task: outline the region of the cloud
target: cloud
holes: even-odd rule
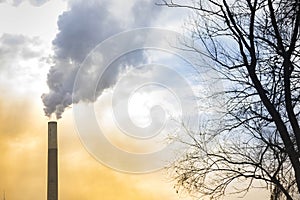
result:
[[[151,24],[152,18],[154,14],[160,12],[160,7],[155,11],[153,2],[148,0],[138,1],[130,1],[126,8],[127,12],[118,15],[113,7],[118,7],[118,1],[110,1],[106,0],[100,1],[94,0],[88,1],[79,0],[70,2],[70,9],[59,16],[58,24],[59,32],[53,41],[55,65],[51,67],[48,76],[47,83],[50,89],[49,93],[41,95],[45,106],[45,113],[48,117],[55,113],[57,118],[60,118],[65,109],[71,105],[72,101],[73,86],[77,72],[81,63],[90,51],[98,44],[109,37],[122,31],[138,27],[143,27]],[[106,74],[105,84],[98,88],[97,95],[101,95],[103,90],[110,87],[115,84],[117,78],[122,71],[125,65],[136,65],[145,61],[143,53],[137,53],[134,59],[128,60],[125,58],[122,63],[113,67]],[[83,100],[88,101],[95,101],[94,93],[87,93],[83,87],[82,91],[77,91],[76,102]],[[87,78],[87,83],[97,79],[97,76],[81,76]],[[111,46],[107,51],[112,51],[115,47]]]
[[[39,57],[41,54],[40,49],[36,48],[40,45],[40,42],[38,38],[31,38],[21,35],[3,34],[0,38],[0,57],[1,65],[0,70],[4,68],[10,67],[14,67],[12,66],[6,66],[13,61],[15,61],[21,59],[29,59]]]
[[[43,80],[45,79],[46,67],[47,61],[44,59],[49,56],[46,53],[46,48],[38,37],[29,37],[22,35],[7,34],[3,34],[0,38],[0,84],[10,88],[11,90],[15,90],[17,92],[24,92],[28,94],[32,92],[41,94],[42,89],[44,89],[46,85]]]
[[[156,5],[155,6],[155,1],[143,0],[144,1],[139,1],[134,4],[132,8],[132,11],[134,22],[133,22],[136,26],[141,27],[145,27],[153,25],[155,25],[154,22],[155,22],[156,24],[159,19],[160,21],[159,16],[163,8]]]
[[[16,6],[16,7],[25,2],[29,2],[31,5],[36,6],[41,6],[50,0],[0,0],[0,3],[8,3],[14,6]]]

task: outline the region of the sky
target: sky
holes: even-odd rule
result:
[[[152,0],[131,0],[127,1],[109,0],[12,0],[8,1],[0,0],[0,153],[0,193],[5,192],[7,200],[34,199],[46,199],[47,145],[47,121],[58,119],[59,149],[59,199],[81,200],[86,199],[124,200],[193,199],[186,194],[177,193],[172,180],[164,170],[138,174],[121,172],[129,171],[136,162],[123,162],[117,167],[108,160],[100,160],[96,153],[90,149],[84,137],[89,134],[83,131],[92,121],[88,118],[84,119],[84,114],[79,109],[92,105],[98,125],[102,125],[103,133],[113,145],[131,155],[135,153],[148,153],[166,147],[158,143],[159,135],[149,142],[126,136],[119,128],[131,130],[125,114],[119,110],[129,101],[128,111],[134,125],[144,128],[153,122],[163,116],[160,109],[155,107],[158,103],[169,112],[165,113],[168,119],[179,115],[176,101],[179,94],[169,97],[175,91],[188,91],[186,83],[192,84],[179,76],[175,79],[177,74],[189,77],[188,67],[182,71],[181,64],[188,66],[188,64],[163,50],[143,50],[125,54],[114,60],[105,71],[102,81],[90,95],[88,84],[98,80],[90,62],[104,48],[100,44],[110,44],[109,48],[105,48],[106,57],[113,56],[115,46],[110,43],[120,39],[122,32],[149,27],[161,28],[181,32],[184,21],[188,15],[185,11],[156,6]],[[121,40],[123,46],[133,48],[140,40]],[[159,84],[153,86],[143,85],[148,82],[163,83],[173,90],[163,90]],[[117,155],[102,147],[98,150],[109,158]],[[162,67],[158,70],[151,63],[169,65],[173,68]],[[164,123],[164,130],[174,130],[167,128],[174,127],[174,123]],[[83,87],[74,87],[77,80],[83,81]],[[104,63],[105,57],[95,62],[100,66]],[[178,72],[172,75],[173,79],[166,79],[172,71]],[[252,192],[246,199],[252,199],[256,192]],[[162,40],[157,40],[157,46],[162,46]],[[189,111],[190,107],[184,106],[180,108]],[[189,95],[195,91],[191,91],[181,95]],[[129,97],[131,88],[135,93]],[[140,32],[134,32],[134,36],[139,36]],[[111,39],[116,33],[120,36]],[[186,105],[190,102],[181,99]],[[267,198],[266,193],[259,196]],[[78,76],[79,69],[83,73]]]

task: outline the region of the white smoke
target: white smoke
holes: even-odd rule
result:
[[[50,68],[47,79],[47,83],[49,87],[49,93],[41,95],[45,107],[44,109],[46,116],[50,117],[54,113],[57,119],[61,118],[62,114],[66,108],[72,104],[81,101],[95,101],[94,95],[83,91],[76,91],[77,95],[74,103],[72,102],[72,96],[75,78],[80,65],[87,55],[97,44],[111,36],[120,32],[128,29],[147,26],[151,25],[151,21],[155,19],[156,14],[160,12],[162,8],[155,6],[154,1],[142,0],[123,1],[93,0],[86,1],[84,0],[78,0],[70,2],[70,9],[59,16],[58,23],[59,32],[53,41],[53,45],[55,53],[54,60],[54,65]],[[115,66],[106,72],[104,83],[97,90],[97,95],[100,96],[103,90],[114,85],[125,64],[119,63],[114,64]],[[129,65],[136,63],[142,63],[145,59],[141,53],[134,58],[123,60]],[[96,79],[97,77],[86,76],[87,83],[92,79]],[[116,9],[123,8],[119,15]]]

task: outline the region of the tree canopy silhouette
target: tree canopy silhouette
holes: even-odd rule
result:
[[[300,130],[299,126],[300,102],[300,4],[300,0],[200,0],[185,4],[179,1],[166,0],[159,3],[166,6],[189,9],[194,12],[187,28],[191,33],[195,43],[202,43],[206,51],[204,53],[192,45],[187,44],[187,48],[207,56],[214,64],[213,68],[219,72],[221,78],[224,82],[225,90],[222,96],[225,102],[223,111],[221,115],[222,125],[216,128],[209,127],[196,134],[188,133],[194,140],[189,144],[191,148],[185,156],[176,161],[174,175],[180,188],[184,188],[195,194],[200,194],[216,198],[223,196],[230,192],[245,193],[253,186],[256,181],[263,182],[265,187],[271,190],[271,199],[300,199]],[[228,189],[232,184],[240,181],[244,182],[237,187]]]

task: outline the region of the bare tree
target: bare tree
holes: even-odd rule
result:
[[[165,6],[189,9],[194,12],[188,27],[196,43],[202,43],[206,50],[205,55],[214,62],[214,69],[220,73],[225,85],[225,92],[223,96],[226,108],[222,114],[223,126],[217,129],[208,128],[196,134],[188,132],[194,141],[189,144],[191,148],[184,157],[179,159],[175,164],[174,175],[180,188],[186,189],[190,192],[216,198],[221,197],[232,191],[244,194],[260,180],[271,192],[271,199],[300,199],[300,130],[299,126],[300,104],[300,0],[196,0],[186,4],[166,0],[159,4]],[[188,45],[188,49],[204,54],[194,46]]]

